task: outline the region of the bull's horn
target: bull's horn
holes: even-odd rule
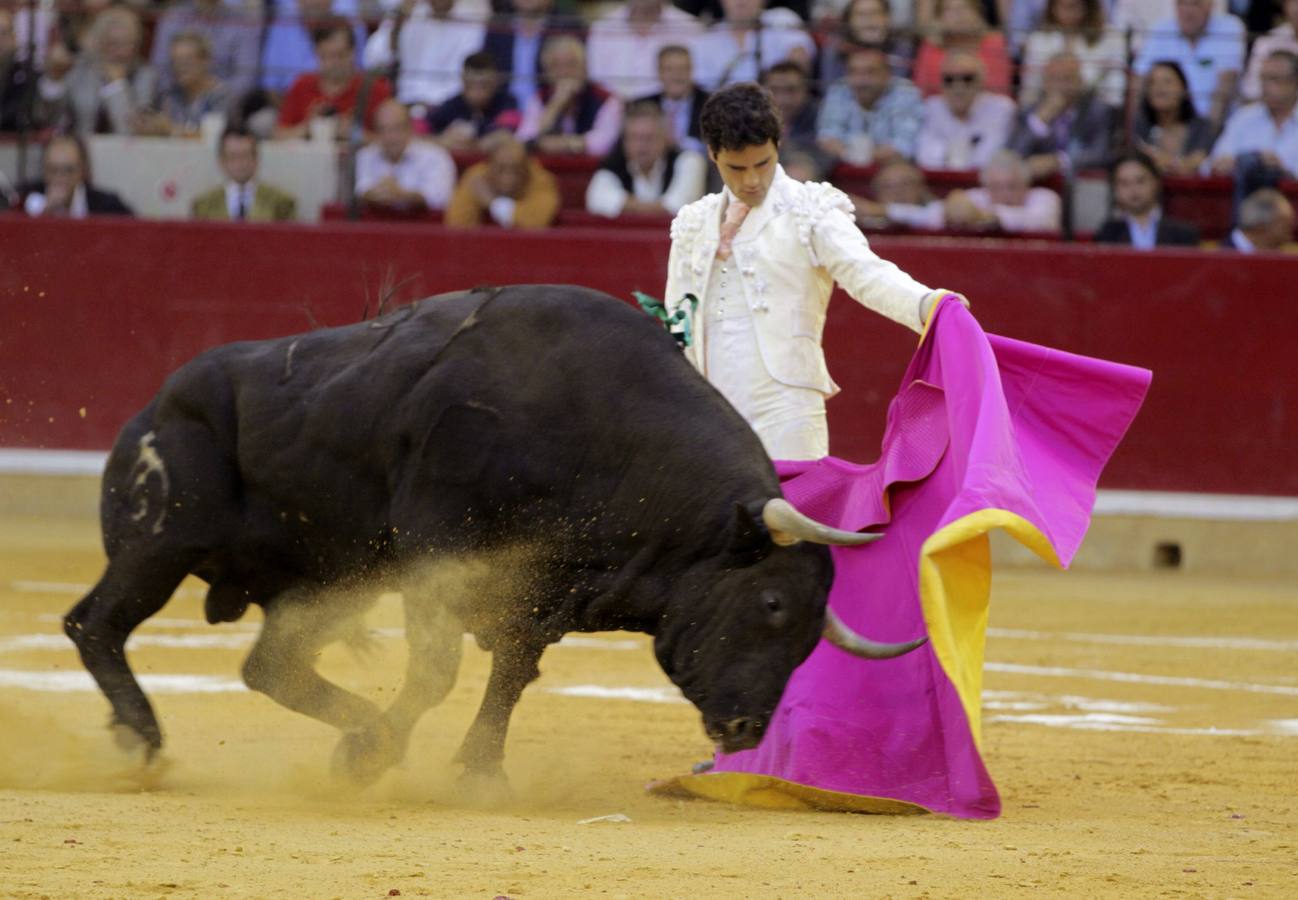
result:
[[[827,609],[823,637],[831,644],[857,657],[868,659],[888,659],[903,655],[926,643],[928,637],[922,637],[909,642],[897,643],[881,643],[866,638],[850,629],[831,609]]]
[[[801,513],[787,501],[781,498],[772,498],[763,505],[762,519],[770,532],[773,542],[781,546],[789,546],[804,540],[816,543],[843,546],[857,546],[880,539],[883,534],[852,532],[834,528],[815,521]]]

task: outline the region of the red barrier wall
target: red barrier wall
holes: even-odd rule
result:
[[[386,273],[412,280],[402,292],[405,299],[485,283],[550,282],[583,284],[625,297],[635,288],[661,293],[669,244],[665,232],[565,229],[543,233],[457,232],[426,226],[341,224],[313,227],[140,222],[49,222],[0,218],[0,446],[106,449],[121,423],[148,400],[170,370],[202,349],[229,340],[272,336],[358,320]],[[1104,477],[1107,487],[1298,495],[1298,369],[1292,361],[1298,342],[1298,260],[1177,251],[1146,254],[1093,246],[877,238],[875,249],[928,283],[965,291],[986,330],[1078,352],[1151,367],[1156,372],[1148,403]],[[827,338],[831,369],[845,391],[829,405],[834,452],[866,461],[876,454],[887,404],[913,345],[913,335],[839,297],[832,306]]]

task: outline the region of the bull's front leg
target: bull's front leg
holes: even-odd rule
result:
[[[244,681],[250,689],[264,694],[281,705],[347,732],[369,727],[381,717],[381,711],[375,704],[324,679],[315,669],[316,657],[322,648],[343,636],[343,632],[353,627],[356,617],[365,610],[347,609],[331,602],[334,598],[313,597],[304,593],[289,592],[278,596],[268,603],[262,629],[242,669]]]
[[[508,792],[507,782],[503,770],[504,745],[512,712],[524,688],[540,675],[538,664],[546,645],[522,641],[503,640],[494,647],[492,669],[481,706],[454,760],[466,766],[460,782],[470,791],[475,793],[479,787],[494,786],[489,792],[499,796]]]
[[[408,587],[404,597],[408,659],[406,676],[399,694],[393,704],[369,726],[345,733],[334,754],[334,771],[361,786],[373,783],[390,767],[405,758],[411,732],[423,713],[444,699],[454,685],[462,654],[464,628],[460,620],[441,602],[421,595]]]

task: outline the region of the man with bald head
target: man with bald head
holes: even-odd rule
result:
[[[1020,110],[1015,127],[1007,146],[1026,159],[1033,179],[1039,179],[1058,173],[1066,174],[1083,170],[1107,168],[1111,161],[1114,129],[1115,111],[1104,103],[1083,81],[1080,59],[1069,53],[1061,53],[1051,58],[1045,66],[1041,98],[1033,105]]]
[[[546,227],[554,220],[559,208],[560,200],[556,178],[528,155],[525,146],[511,136],[502,134],[496,140],[487,160],[470,167],[461,177],[447,210],[445,222],[448,226],[462,228],[493,224],[505,228],[537,229]]]
[[[397,100],[389,98],[376,109],[374,117],[375,140],[358,152],[356,166],[356,192],[367,205],[399,211],[414,211],[426,208],[440,210],[446,208],[455,180],[455,163],[445,149],[431,142],[415,140],[409,110]]]
[[[922,168],[972,171],[980,169],[1007,141],[1014,123],[1016,109],[1009,97],[984,90],[985,72],[983,63],[975,53],[957,49],[946,52],[941,65],[941,93],[924,101],[923,120],[917,143],[916,161]]]
[[[1252,193],[1241,203],[1238,216],[1238,225],[1222,244],[1222,248],[1244,253],[1281,252],[1293,241],[1295,215],[1292,205],[1283,193],[1273,188],[1263,188]]]

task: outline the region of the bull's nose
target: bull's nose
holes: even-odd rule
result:
[[[760,721],[753,717],[737,717],[724,722],[722,728],[722,743],[728,748],[736,748],[745,749],[754,747],[759,743],[762,729]]]

